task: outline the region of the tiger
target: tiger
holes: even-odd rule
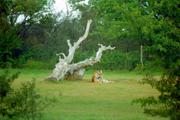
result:
[[[103,75],[102,70],[99,70],[95,72],[94,73],[92,77],[92,82],[95,83],[102,83],[103,77]]]

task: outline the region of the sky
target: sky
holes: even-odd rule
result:
[[[54,7],[56,12],[62,11],[65,12],[67,11],[67,6],[69,10],[70,8],[70,6],[69,6],[67,1],[69,0],[55,0],[55,4]],[[83,0],[85,1],[80,3],[84,3],[87,4],[89,0]]]
[[[68,8],[68,10],[72,10],[71,9],[67,1],[69,0],[55,0],[54,7],[53,5],[53,10],[56,14],[57,13],[61,11],[65,13],[66,15],[67,11],[67,6]],[[17,20],[17,23],[22,22],[22,21],[24,18],[24,16],[22,15],[20,15]],[[76,12],[74,13],[72,13],[76,15],[78,13]],[[85,0],[87,1],[89,0]]]
[[[55,2],[54,6],[55,12],[57,12],[61,11],[66,12],[67,10],[67,5],[69,10],[69,4],[68,6],[67,0],[55,0]]]

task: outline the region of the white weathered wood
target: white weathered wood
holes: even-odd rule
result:
[[[78,49],[80,44],[87,38],[89,32],[90,26],[92,22],[92,20],[88,20],[86,27],[86,28],[85,32],[83,36],[79,38],[79,40],[72,45],[74,46],[71,45],[70,40],[66,41],[68,42],[69,49],[69,53],[66,60],[68,62],[66,63],[71,63],[73,59],[75,51],[77,50],[75,49]]]
[[[108,50],[113,50],[115,47],[108,46],[108,47],[101,45],[103,44],[98,44],[100,47],[98,51],[97,52],[95,57],[91,57],[82,61],[81,61],[77,63],[71,64],[72,60],[73,60],[76,49],[78,49],[80,44],[87,38],[92,20],[88,20],[86,27],[86,28],[85,32],[83,36],[79,38],[79,40],[72,45],[70,41],[71,40],[67,40],[67,43],[69,48],[69,52],[67,56],[63,53],[57,54],[58,57],[59,55],[59,62],[56,64],[54,69],[52,73],[47,79],[52,80],[61,80],[65,78],[68,78],[68,76],[78,76],[78,80],[80,77],[81,79],[84,74],[85,68],[89,66],[91,66],[96,63],[99,62],[102,56],[103,51]]]

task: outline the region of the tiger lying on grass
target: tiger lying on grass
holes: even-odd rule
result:
[[[94,73],[92,77],[92,82],[95,83],[111,83],[113,81],[105,80],[103,77],[103,75],[102,70],[99,70],[95,72]]]

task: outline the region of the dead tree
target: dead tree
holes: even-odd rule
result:
[[[67,56],[63,53],[58,54],[59,58],[59,62],[56,64],[54,69],[52,73],[47,79],[52,80],[56,80],[71,79],[82,79],[83,75],[84,75],[85,69],[86,67],[91,66],[100,61],[100,60],[102,56],[103,51],[108,50],[112,50],[116,47],[106,46],[108,47],[101,45],[103,44],[97,44],[100,46],[97,52],[95,57],[91,57],[77,63],[71,63],[74,57],[75,52],[79,47],[80,44],[87,38],[92,20],[88,20],[86,27],[86,29],[84,35],[77,40],[79,41],[74,42],[73,45],[71,44],[70,40],[67,40],[67,43],[69,47],[68,55]]]

